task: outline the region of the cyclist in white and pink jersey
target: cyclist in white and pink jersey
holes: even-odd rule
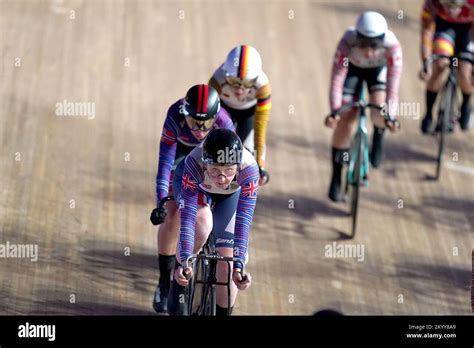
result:
[[[356,26],[348,29],[338,44],[332,70],[330,92],[330,101],[331,115],[326,118],[325,125],[335,129],[332,140],[332,154],[333,172],[329,194],[330,200],[337,201],[342,200],[341,191],[341,173],[343,163],[348,161],[351,131],[358,115],[353,109],[340,115],[334,115],[333,112],[344,104],[357,100],[360,96],[365,81],[369,91],[369,102],[381,105],[387,103],[387,110],[391,116],[395,116],[402,65],[402,51],[400,43],[393,32],[389,30],[385,18],[377,12],[367,11],[360,15]],[[378,167],[381,161],[383,152],[383,136],[385,128],[385,120],[379,113],[372,110],[371,117],[374,127],[373,141],[370,157],[370,161],[374,167]],[[390,131],[395,132],[397,128],[394,121],[387,124]]]

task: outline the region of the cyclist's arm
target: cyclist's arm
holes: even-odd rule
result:
[[[346,76],[347,76],[349,59],[348,58],[349,50],[349,46],[344,36],[340,41],[337,48],[334,58],[331,75],[330,90],[330,96],[329,94],[331,112],[341,107],[342,103],[343,91],[343,87]]]
[[[435,5],[432,0],[425,0],[421,16],[421,45],[420,52],[421,58],[423,62],[432,54],[432,45],[436,26],[435,23],[436,9]]]
[[[157,202],[168,195],[170,178],[174,160],[176,155],[177,143],[177,127],[171,117],[167,116],[162,132],[160,144],[158,169],[156,179],[156,194]]]
[[[237,207],[234,234],[234,256],[242,261],[239,262],[235,262],[233,266],[235,268],[242,268],[242,265],[245,261],[245,256],[247,252],[250,226],[252,221],[257,198],[258,183],[260,176],[258,166],[255,162],[240,172],[237,181],[241,187],[240,195]]]
[[[393,33],[389,31],[388,35],[391,40],[390,45],[387,50],[387,78],[386,97],[386,101],[389,106],[390,107],[388,111],[391,116],[396,116],[397,105],[399,97],[399,88],[403,62],[402,49],[400,44]]]
[[[267,127],[270,115],[271,107],[272,107],[271,100],[271,85],[269,82],[259,88],[256,95],[257,99],[257,102],[255,114],[255,131],[254,138],[256,153],[256,159],[259,166],[263,168],[265,165],[264,157],[263,157],[266,138]]]
[[[178,253],[180,262],[183,266],[187,258],[193,254],[196,220],[198,205],[198,185],[201,180],[197,179],[202,176],[201,170],[199,165],[195,159],[188,155],[185,160],[184,170],[183,171],[181,185],[181,192],[178,204],[180,208],[180,231],[178,247]]]

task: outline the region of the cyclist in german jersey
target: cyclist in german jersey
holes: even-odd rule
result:
[[[270,177],[265,169],[266,141],[267,126],[271,109],[271,85],[267,76],[262,69],[262,60],[260,55],[254,47],[246,45],[242,45],[234,48],[230,51],[225,61],[214,73],[209,82],[220,94],[222,105],[229,113],[236,127],[236,132],[242,140],[245,147],[254,154],[260,169],[261,179],[259,184],[264,185]]]
[[[174,179],[174,186],[176,190],[176,202],[180,211],[180,235],[178,245],[178,262],[174,277],[170,298],[169,311],[172,315],[185,315],[185,306],[179,299],[192,276],[192,269],[186,262],[187,258],[198,251],[204,244],[212,230],[217,252],[222,256],[238,258],[239,262],[234,262],[233,267],[231,287],[231,313],[237,294],[237,289],[244,290],[250,286],[251,276],[247,272],[244,280],[240,273],[247,256],[249,233],[257,198],[258,182],[260,177],[257,163],[251,153],[242,146],[242,142],[234,132],[224,129],[218,129],[211,132],[200,146],[196,147],[177,168]],[[227,315],[228,296],[226,287],[219,285],[217,289],[217,315]],[[217,282],[225,282],[228,278],[228,265],[224,262],[217,262]],[[183,270],[187,274],[188,280],[183,273]]]
[[[330,91],[330,103],[331,113],[343,104],[358,100],[365,80],[367,84],[370,103],[382,105],[386,102],[388,114],[394,117],[397,109],[399,84],[402,68],[402,52],[400,44],[393,32],[389,30],[385,18],[377,12],[367,11],[360,15],[356,27],[352,27],[347,30],[338,44],[332,68]],[[341,174],[343,163],[348,161],[348,154],[350,143],[350,135],[357,115],[352,109],[342,115],[332,115],[326,118],[325,125],[335,129],[332,140],[332,159],[333,171],[329,194],[329,198],[334,201],[342,200],[341,189]],[[370,155],[370,161],[374,167],[378,167],[381,163],[383,151],[383,136],[385,128],[385,119],[376,111],[371,109],[371,118],[374,125],[372,148]],[[396,123],[390,121],[387,125],[391,132],[396,131]]]
[[[151,217],[153,224],[160,224],[157,240],[158,246],[158,261],[160,273],[160,277],[153,301],[153,308],[159,313],[167,312],[167,298],[169,290],[171,273],[174,267],[177,241],[179,233],[179,220],[177,213],[176,205],[171,202],[166,203],[163,207],[158,203],[165,197],[173,194],[172,182],[174,169],[181,160],[203,141],[211,129],[224,128],[234,130],[233,124],[228,114],[220,105],[220,101],[217,91],[208,85],[200,84],[190,88],[184,98],[177,101],[169,108],[163,127],[160,145],[158,169],[156,180],[156,189],[157,207],[153,211]],[[165,219],[160,218],[160,214],[167,215]]]
[[[420,50],[423,67],[420,73],[420,78],[427,82],[426,95],[426,114],[421,123],[421,131],[425,134],[431,132],[432,118],[432,110],[439,92],[445,79],[444,72],[449,65],[449,59],[436,60],[431,66],[426,63],[431,54],[439,54],[449,56],[457,55],[465,58],[472,59],[473,47],[472,40],[474,28],[474,0],[425,0],[422,13],[421,49]],[[472,83],[472,64],[466,61],[460,60],[458,66],[458,81],[463,97],[459,122],[462,130],[468,130],[470,126]],[[450,129],[454,125],[450,124]]]

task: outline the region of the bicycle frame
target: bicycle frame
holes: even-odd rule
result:
[[[439,140],[437,162],[435,179],[439,180],[441,173],[442,161],[444,153],[445,141],[445,133],[449,131],[450,118],[453,118],[454,102],[456,91],[456,76],[454,67],[450,64],[450,70],[448,78],[442,90],[441,95],[441,101],[439,109],[438,116],[437,124],[440,131],[438,133]]]
[[[456,95],[457,87],[457,79],[456,72],[457,70],[453,59],[450,59],[449,70],[449,74],[447,79],[441,91],[441,101],[438,114],[438,124],[444,132],[448,126],[449,118],[452,114],[454,109],[454,103]],[[433,57],[433,61],[436,61],[437,59],[448,58],[447,56],[438,55]],[[448,109],[446,113],[444,112],[446,107]]]
[[[209,292],[211,296],[211,315],[215,315],[216,298],[215,285],[227,286],[227,297],[228,301],[227,310],[229,315],[231,294],[230,288],[232,271],[230,262],[240,261],[236,258],[232,257],[225,257],[217,254],[215,250],[212,232],[201,252],[195,255],[189,256],[185,264],[193,264],[193,269],[198,270],[199,263],[201,264],[203,276],[202,279],[198,279],[199,274],[195,274],[189,294],[188,305],[188,313],[192,313],[194,301],[195,289],[196,284],[203,284],[203,290],[201,295],[200,314],[206,315],[206,309]],[[226,282],[217,282],[217,262],[226,262],[228,269],[228,276]],[[242,274],[244,274],[244,265],[242,265]]]
[[[346,177],[345,196],[347,196],[349,190],[349,186],[352,186],[351,193],[351,202],[352,230],[352,238],[355,236],[357,224],[357,216],[359,196],[359,189],[361,185],[368,186],[369,161],[368,138],[366,108],[374,108],[380,111],[384,110],[382,106],[377,105],[365,102],[362,89],[360,94],[360,101],[349,103],[334,111],[331,115],[336,115],[350,109],[355,108],[359,111],[358,127],[351,144],[349,164]],[[386,122],[393,121],[388,114],[381,113]]]
[[[347,172],[347,183],[351,185],[359,185],[361,182],[361,177],[364,186],[368,186],[369,161],[368,142],[368,132],[366,124],[367,117],[364,108],[361,108],[360,111],[357,130],[355,134],[351,145],[349,166]],[[356,163],[360,156],[362,160],[359,167],[360,171],[359,175],[355,175]],[[362,154],[361,151],[361,145],[362,147]]]

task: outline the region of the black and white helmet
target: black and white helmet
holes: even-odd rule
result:
[[[205,139],[203,145],[203,151],[202,158],[203,162],[208,164],[227,165],[240,164],[242,160],[243,146],[241,140],[236,133],[228,129],[219,128],[211,131]]]

